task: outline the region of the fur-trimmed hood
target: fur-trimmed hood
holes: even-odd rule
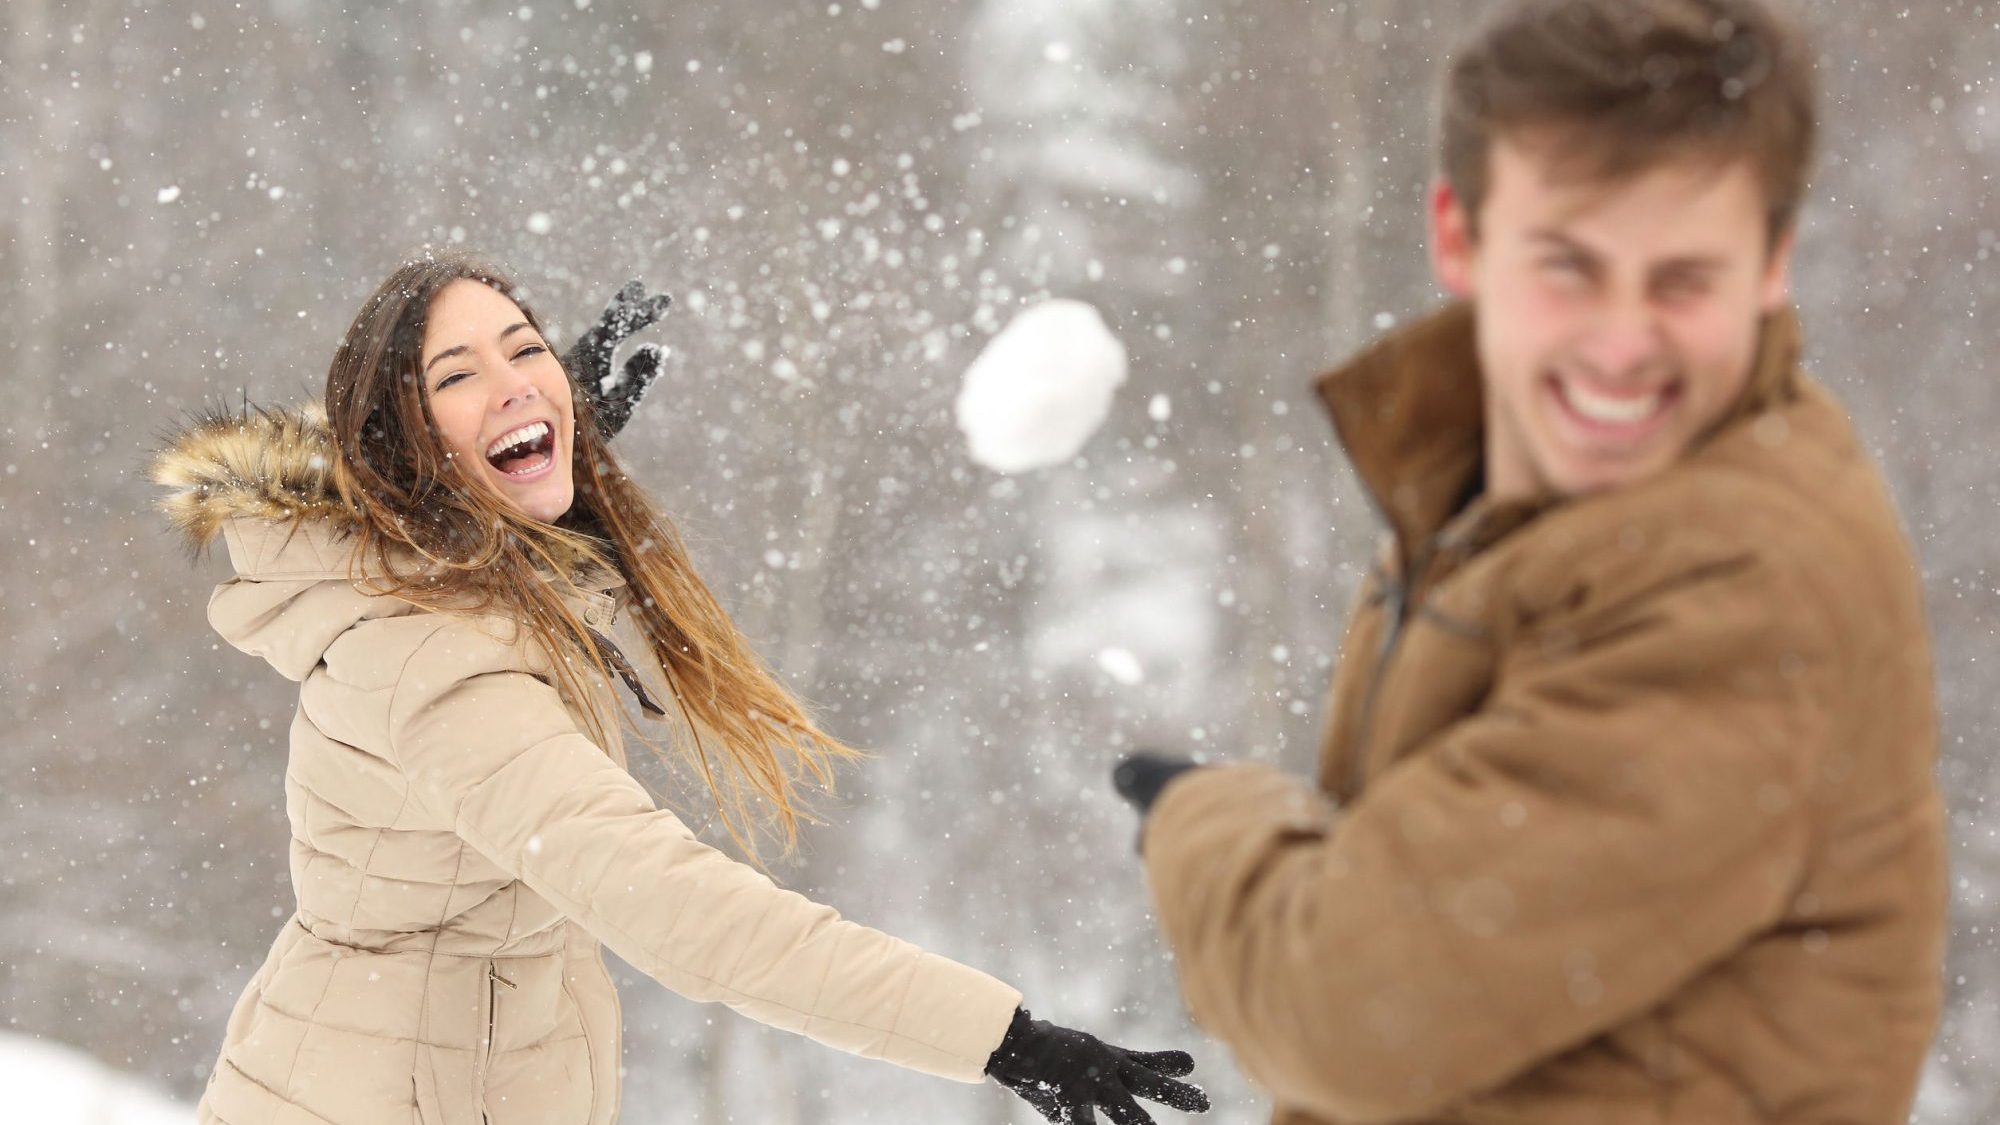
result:
[[[315,398],[297,408],[244,406],[240,411],[221,408],[204,410],[168,439],[149,464],[149,479],[168,490],[157,504],[193,552],[209,547],[231,519],[248,518],[286,525],[310,520],[333,532],[352,533],[357,517],[340,501],[331,479],[338,450],[322,403]]]
[[[296,407],[204,408],[164,441],[147,470],[150,480],[167,491],[156,503],[192,554],[199,554],[221,539],[227,544],[239,575],[261,577],[276,549],[290,550],[294,539],[311,540],[311,556],[330,563],[339,558],[343,575],[362,516],[341,499],[332,478],[339,451],[322,401],[313,398]],[[577,558],[560,557],[569,579],[583,588],[602,589],[618,583]],[[372,573],[379,564],[364,562],[359,573]]]
[[[219,588],[209,607],[210,622],[233,646],[268,660],[290,679],[300,679],[339,635],[363,619],[406,613],[415,607],[371,589],[383,571],[374,557],[357,557],[361,516],[341,500],[332,481],[338,448],[322,404],[312,399],[299,406],[205,409],[167,439],[151,460],[148,477],[166,490],[157,505],[194,554],[223,542],[237,576]],[[609,628],[624,584],[615,571],[577,566],[566,575],[580,615],[592,628]],[[395,560],[398,573],[425,569],[412,555]]]
[[[415,612],[411,604],[371,593],[354,580],[374,574],[356,555],[358,518],[340,502],[332,483],[335,443],[323,409],[316,401],[296,408],[209,409],[197,415],[159,448],[149,467],[149,479],[167,490],[157,503],[191,551],[198,555],[219,540],[224,543],[236,576],[218,585],[206,608],[210,624],[233,647],[264,659],[288,679],[300,681],[323,660],[328,649],[360,621]]]

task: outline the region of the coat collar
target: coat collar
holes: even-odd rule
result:
[[[1562,501],[1552,493],[1496,505],[1473,495],[1484,475],[1484,394],[1476,347],[1476,310],[1470,302],[1458,301],[1375,341],[1349,361],[1321,375],[1314,385],[1364,486],[1394,533],[1401,559],[1407,561],[1442,537],[1448,544],[1494,539]],[[1796,314],[1786,307],[1765,318],[1750,377],[1734,405],[1697,437],[1683,457],[1693,456],[1718,433],[1799,394],[1798,360],[1802,338]]]

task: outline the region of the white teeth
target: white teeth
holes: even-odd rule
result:
[[[547,422],[537,421],[519,427],[497,438],[487,447],[485,454],[489,459],[504,449],[521,442],[538,440],[551,431]]]
[[[1566,401],[1579,414],[1591,421],[1607,424],[1628,424],[1641,421],[1651,416],[1658,409],[1665,397],[1665,388],[1643,397],[1624,399],[1606,397],[1594,394],[1577,382],[1563,380],[1560,384]]]

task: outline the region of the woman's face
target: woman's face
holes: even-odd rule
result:
[[[573,501],[573,408],[569,380],[544,339],[511,299],[482,282],[460,279],[441,289],[430,306],[421,352],[423,386],[447,450],[471,478],[487,480],[501,496],[532,518],[551,524],[568,511]]]

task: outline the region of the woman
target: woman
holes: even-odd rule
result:
[[[419,1121],[428,1125],[612,1123],[619,1106],[619,1008],[599,942],[668,987],[859,1055],[970,1083],[992,1075],[1053,1120],[1147,1122],[1133,1095],[1196,1111],[1207,1108],[1183,1052],[1131,1053],[1028,1016],[1015,989],[985,974],[848,921],[701,843],[627,773],[613,672],[655,717],[663,713],[624,653],[636,652],[679,712],[681,740],[735,839],[753,845],[760,805],[788,848],[795,842],[802,783],[826,784],[832,764],[855,753],[821,730],[756,658],[696,574],[670,525],[625,476],[600,430],[593,390],[553,355],[536,319],[501,273],[464,258],[429,256],[398,268],[368,300],[335,352],[323,408],[211,416],[178,435],[153,466],[171,518],[198,548],[222,538],[237,572],[208,603],[214,628],[300,685],[285,786],[297,907],[234,1008],[197,1117],[219,1123]],[[602,363],[634,320],[615,304],[591,338]]]

